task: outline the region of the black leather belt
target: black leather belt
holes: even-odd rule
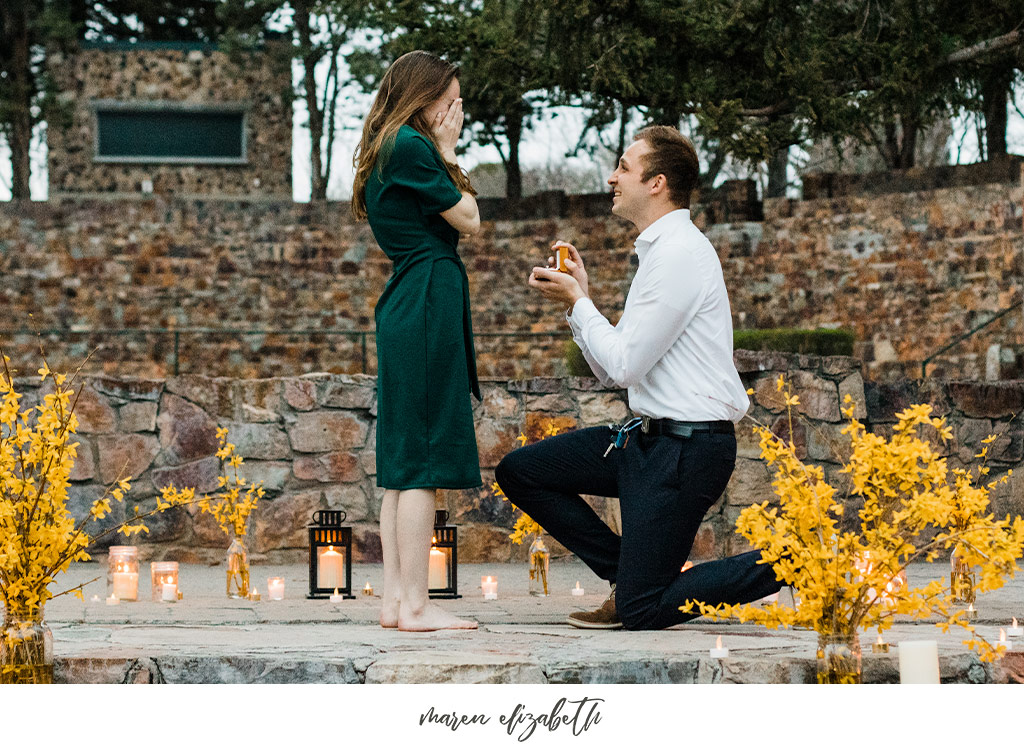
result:
[[[670,419],[659,419],[643,416],[641,425],[642,431],[647,434],[654,435],[664,435],[683,438],[689,438],[695,433],[703,433],[735,435],[735,428],[733,422],[725,420],[702,422],[679,421]]]

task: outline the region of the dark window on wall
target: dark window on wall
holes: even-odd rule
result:
[[[213,164],[242,164],[246,163],[245,111],[242,106],[191,106],[142,103],[95,103],[94,107],[96,120],[95,161],[101,162],[156,162]]]

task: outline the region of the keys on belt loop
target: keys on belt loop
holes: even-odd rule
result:
[[[628,442],[629,437],[628,433],[633,429],[641,425],[643,419],[640,417],[635,417],[622,425],[617,429],[612,425],[608,425],[615,433],[611,442],[602,457],[607,457],[613,449],[625,447]]]

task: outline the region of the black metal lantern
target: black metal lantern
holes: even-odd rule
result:
[[[353,599],[351,571],[352,557],[352,528],[341,525],[347,517],[345,510],[319,510],[312,517],[313,523],[308,526],[309,534],[309,599],[326,598],[336,594],[346,599]]]
[[[428,571],[428,595],[432,598],[454,599],[462,597],[457,592],[457,528],[453,525],[447,525],[448,511],[438,509],[435,513],[435,519]]]

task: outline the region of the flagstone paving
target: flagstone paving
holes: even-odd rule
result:
[[[528,595],[525,564],[459,564],[461,599],[440,601],[445,608],[480,622],[479,630],[416,634],[382,629],[377,624],[380,598],[363,596],[340,603],[306,599],[307,566],[253,566],[253,583],[265,597],[266,578],[279,575],[286,578],[286,598],[279,602],[229,600],[224,594],[224,571],[217,567],[181,564],[180,579],[184,601],[172,604],[150,602],[140,585],[141,602],[107,606],[104,601],[105,567],[99,563],[76,564],[61,580],[56,591],[99,577],[84,589],[85,603],[72,596],[59,597],[46,606],[46,619],[54,634],[57,680],[72,683],[814,683],[815,633],[804,630],[768,630],[757,626],[701,620],[660,632],[584,631],[564,624],[567,612],[597,607],[607,595],[607,586],[578,561],[552,563],[549,597]],[[864,680],[871,683],[899,682],[897,642],[910,639],[935,639],[939,645],[943,683],[995,683],[1024,681],[1024,651],[1013,651],[995,664],[982,664],[962,643],[964,631],[945,633],[929,623],[902,620],[884,636],[893,648],[886,656],[870,652],[875,633],[862,635]],[[1024,624],[1024,578],[1019,578],[1000,591],[978,597],[978,633],[993,641],[1015,615]],[[367,581],[380,589],[381,565],[354,565],[352,579],[358,593]],[[910,568],[912,584],[943,576],[941,563]],[[484,602],[478,585],[483,574],[498,578],[499,599]],[[719,634],[731,655],[725,660],[710,659],[709,652]],[[577,580],[585,590],[583,598],[569,595]]]

